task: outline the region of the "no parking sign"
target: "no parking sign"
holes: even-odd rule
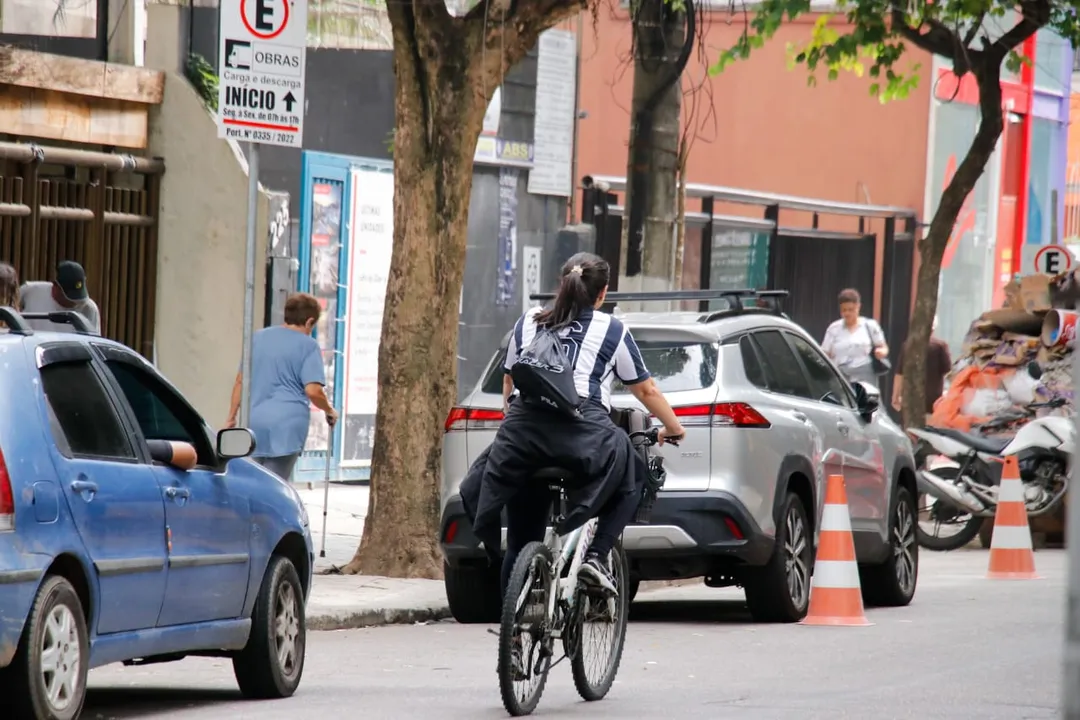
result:
[[[1073,257],[1071,253],[1065,246],[1057,245],[1047,245],[1040,248],[1034,257],[1034,272],[1044,274],[1055,275],[1072,269]]]

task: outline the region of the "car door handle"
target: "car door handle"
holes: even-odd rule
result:
[[[166,497],[182,505],[189,499],[191,494],[189,489],[185,488],[171,487],[167,487],[164,492]]]
[[[850,432],[850,427],[846,424],[842,422],[837,422],[837,428],[842,436],[848,436]]]
[[[796,411],[791,414],[797,421],[804,422],[809,422],[809,417],[801,412]]]
[[[88,480],[81,479],[70,482],[70,487],[72,491],[79,494],[85,502],[91,502],[94,498],[98,489],[98,484]]]

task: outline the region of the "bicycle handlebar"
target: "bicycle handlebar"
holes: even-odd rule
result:
[[[644,431],[637,431],[629,433],[631,438],[640,437],[644,438],[646,446],[652,446],[658,444],[659,440],[659,434],[660,428],[656,427],[652,427]],[[677,447],[684,437],[680,437],[676,439],[666,437],[665,442]]]

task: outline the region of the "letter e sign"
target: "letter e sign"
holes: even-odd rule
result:
[[[1066,247],[1059,245],[1048,245],[1041,248],[1035,256],[1035,272],[1052,275],[1056,275],[1071,269],[1073,262],[1072,254]]]

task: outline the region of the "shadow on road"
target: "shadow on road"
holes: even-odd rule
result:
[[[97,688],[90,687],[82,716],[107,719],[138,718],[149,718],[188,708],[207,708],[220,704],[235,702],[242,698],[238,690],[228,690],[150,687]]]
[[[745,602],[741,600],[673,600],[669,601],[640,601],[632,604],[629,619],[633,622],[674,623],[715,623],[748,624],[753,622],[747,610]]]

